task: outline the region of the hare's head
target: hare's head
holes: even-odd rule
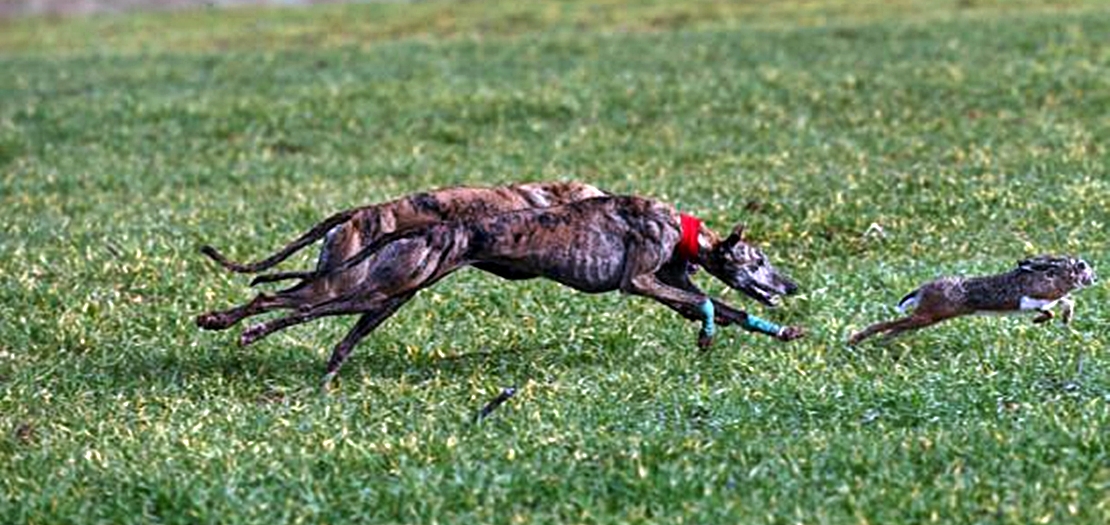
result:
[[[761,250],[743,240],[743,225],[738,225],[728,237],[713,245],[702,264],[707,271],[733,288],[740,291],[766,305],[774,306],[778,297],[798,292],[798,285],[786,276],[775,269]]]
[[[1023,272],[1029,272],[1042,275],[1046,278],[1056,283],[1059,287],[1072,290],[1088,287],[1095,283],[1096,277],[1093,267],[1083,259],[1067,256],[1043,255],[1019,261],[1018,269]]]

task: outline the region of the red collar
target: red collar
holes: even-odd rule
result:
[[[686,261],[695,262],[697,260],[700,249],[699,240],[698,241],[701,224],[701,221],[695,217],[685,214],[680,214],[681,224],[681,239],[677,247],[677,254]]]

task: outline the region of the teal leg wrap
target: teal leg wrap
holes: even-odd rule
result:
[[[712,337],[715,332],[715,326],[714,322],[715,314],[715,310],[712,302],[710,299],[706,299],[701,305],[701,310],[704,316],[702,331],[708,336]]]
[[[782,327],[772,322],[760,318],[752,314],[748,314],[742,326],[746,330],[764,333],[765,334],[777,336],[781,331]]]

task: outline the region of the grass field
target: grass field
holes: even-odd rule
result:
[[[693,2],[478,2],[195,12],[14,20],[0,25],[0,523],[1015,523],[1110,523],[1110,294],[1103,283],[1079,293],[1075,323],[1037,328],[1026,318],[964,318],[892,342],[851,349],[842,343],[852,330],[894,313],[893,303],[921,282],[943,273],[994,273],[1036,252],[1076,252],[1110,275],[1110,3],[1081,1]],[[233,333],[199,332],[192,316],[250,298],[247,279],[220,272],[195,249],[208,242],[243,260],[262,256],[334,210],[433,186],[537,179],[577,179],[675,202],[721,230],[742,219],[776,264],[802,283],[805,293],[776,310],[767,310],[699,275],[700,284],[777,322],[804,324],[811,336],[789,344],[726,329],[708,356],[692,348],[697,328],[656,304],[619,295],[586,296],[544,281],[510,284],[467,270],[418,297],[358,348],[330,394],[316,390],[328,352],[354,319],[333,319],[295,328],[242,350]],[[470,422],[475,410],[509,384],[521,392],[481,425]],[[309,265],[308,251],[288,267]],[[875,223],[886,235],[863,235]]]

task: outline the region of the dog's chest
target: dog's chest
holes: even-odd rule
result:
[[[534,224],[539,227],[515,228],[509,231],[499,232],[485,239],[478,259],[542,276],[583,291],[600,292],[616,289],[619,285],[627,262],[627,249],[622,236],[601,228],[547,228]]]

